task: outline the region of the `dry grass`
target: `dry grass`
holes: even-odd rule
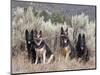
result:
[[[61,24],[57,23],[56,25],[51,23],[51,20],[50,20],[46,22],[43,21],[43,17],[35,17],[32,12],[31,8],[28,8],[28,12],[27,10],[26,14],[24,13],[23,8],[17,7],[19,8],[14,9],[14,7],[12,13],[14,15],[12,19],[12,45],[11,43],[12,49],[12,73],[21,73],[38,72],[55,71],[65,70],[69,70],[84,69],[90,69],[95,68],[96,65],[95,64],[96,60],[95,62],[95,22],[89,21],[89,20],[88,16],[85,16],[85,14],[78,15],[74,16],[72,16],[72,27],[71,25],[67,25],[67,23]],[[68,34],[69,32],[69,37],[72,43],[73,43],[73,31],[74,27],[75,27],[79,28],[77,33],[78,33],[82,31],[86,34],[86,43],[88,48],[89,48],[91,56],[90,55],[90,59],[86,64],[80,63],[74,59],[72,60],[65,60],[65,58],[58,53],[59,45],[59,40],[60,30],[61,26],[63,26],[65,30],[68,26],[69,29]],[[43,32],[43,37],[44,37],[46,42],[54,53],[55,57],[55,61],[53,63],[49,64],[36,64],[38,65],[33,64],[32,65],[30,61],[28,61],[27,54],[25,39],[25,29],[31,30],[32,29],[42,30]],[[55,37],[56,33],[57,35],[56,50],[54,50],[54,45]],[[76,36],[77,38],[77,35]]]
[[[91,69],[95,68],[95,58],[93,57],[91,57],[89,61],[85,64],[79,62],[74,59],[72,60],[68,60],[64,58],[64,57],[59,54],[60,55],[56,54],[55,55],[55,61],[49,64],[41,64],[43,63],[39,64],[35,65],[36,64],[31,64],[31,62],[27,59],[26,55],[27,57],[27,53],[26,52],[22,52],[21,54],[16,57],[13,57],[12,60],[12,73],[25,73],[36,72],[40,72],[53,71],[57,71],[68,70],[72,70],[87,69]]]

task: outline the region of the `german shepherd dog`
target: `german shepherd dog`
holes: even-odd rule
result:
[[[61,27],[60,40],[61,53],[66,57],[66,60],[70,55],[71,60],[74,56],[74,49],[70,42],[70,41],[68,37],[68,28],[64,31],[63,27]]]
[[[30,33],[27,29],[25,32],[26,41],[28,54],[28,59],[31,60],[32,58],[32,63],[36,61],[34,61],[36,57],[35,47],[34,49],[34,46],[33,35],[33,31],[32,29]]]
[[[34,38],[35,48],[36,55],[36,59],[35,64],[42,63],[46,64],[45,63],[50,63],[54,56],[51,51],[47,44],[45,42],[43,38],[42,37],[42,31],[38,32],[39,31],[35,30],[35,33],[34,36],[35,34]],[[45,61],[47,60],[47,62]],[[48,58],[48,61],[47,59]]]
[[[85,34],[81,35],[81,33],[79,33],[78,38],[78,40],[76,46],[76,50],[77,56],[75,57],[80,58],[83,60],[84,60],[84,62],[88,61],[89,59],[89,53],[88,49],[86,45],[85,36]]]

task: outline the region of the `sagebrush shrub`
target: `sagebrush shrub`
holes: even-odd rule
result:
[[[85,33],[86,35],[86,43],[89,49],[95,49],[95,21],[93,22],[94,21],[89,21],[89,17],[83,13],[81,15],[77,15],[73,16],[69,19],[68,20],[67,22],[64,17],[59,17],[61,16],[56,14],[58,13],[55,13],[55,17],[54,15],[50,20],[48,14],[46,12],[42,12],[41,17],[36,15],[40,13],[41,12],[33,12],[33,11],[32,7],[27,8],[27,11],[25,11],[25,9],[21,7],[16,7],[18,8],[13,8],[12,11],[12,48],[13,50],[15,46],[16,48],[16,50],[20,50],[20,46],[25,47],[21,45],[22,42],[25,43],[25,31],[26,29],[31,30],[31,29],[35,30],[33,29],[42,30],[43,32],[43,37],[49,45],[53,51],[54,47],[53,49],[55,40],[55,36],[56,34],[58,39],[59,39],[60,33],[60,28],[63,27],[64,29],[68,28],[68,34],[69,38],[74,46],[75,42],[75,39],[77,42],[77,35],[80,33]],[[44,14],[45,13],[48,15],[44,16]],[[57,44],[58,45],[59,45],[59,40]],[[56,23],[51,23],[54,22]],[[70,24],[72,25],[67,25]],[[25,45],[24,43],[23,45]],[[60,46],[56,46],[58,47]],[[47,19],[49,20],[46,20]]]

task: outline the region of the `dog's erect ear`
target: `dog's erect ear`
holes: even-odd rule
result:
[[[65,33],[68,37],[68,28],[66,28]]]
[[[41,29],[39,33],[40,35],[41,36],[42,36],[42,32]]]
[[[81,33],[79,33],[78,38],[79,41],[81,41]]]
[[[65,31],[68,32],[68,28],[67,27]]]
[[[83,40],[85,44],[85,34],[83,34]]]
[[[34,33],[36,35],[38,33],[36,29],[35,28]]]
[[[33,30],[31,30],[31,34],[30,32],[31,35],[32,40],[33,38]]]
[[[83,34],[83,39],[85,39],[85,34]]]
[[[33,34],[33,30],[31,30],[31,34]]]
[[[25,34],[28,34],[29,33],[27,29],[25,30]]]
[[[27,29],[25,31],[25,35],[26,41],[28,38],[29,33]]]
[[[62,26],[61,29],[61,34],[64,34],[64,30]]]
[[[79,37],[81,37],[81,33],[79,33]]]

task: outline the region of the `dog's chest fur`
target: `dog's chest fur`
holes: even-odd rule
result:
[[[70,49],[69,46],[62,48],[61,50],[61,54],[65,57],[67,53],[68,55],[70,53]]]
[[[41,47],[43,48],[35,48],[36,54],[40,57],[44,56],[43,55],[46,51],[45,46]]]

